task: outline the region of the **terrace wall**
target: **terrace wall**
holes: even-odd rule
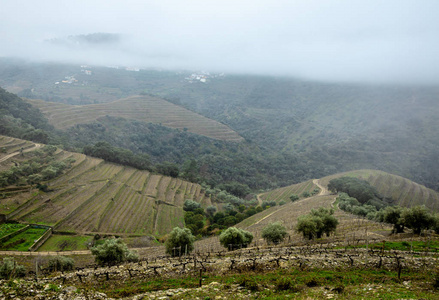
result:
[[[29,225],[28,225],[24,227],[5,236],[1,238],[0,237],[0,242],[3,243],[13,237],[28,229],[29,227]]]
[[[48,230],[32,245],[29,249],[29,251],[35,251],[41,246],[49,239],[52,234],[53,230],[51,227],[48,227]],[[39,224],[38,226],[40,226]]]

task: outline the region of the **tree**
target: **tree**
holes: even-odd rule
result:
[[[402,220],[402,215],[403,209],[399,206],[388,206],[382,211],[383,212],[378,214],[378,221],[385,222],[393,225],[394,226],[392,232],[395,233],[400,233],[404,232],[404,228],[405,226],[403,218]]]
[[[328,236],[335,231],[338,224],[338,220],[333,216],[334,211],[332,209],[328,209],[321,207],[316,210],[312,209],[310,214],[303,216],[299,217],[296,230],[298,232],[303,234],[304,238],[312,239],[315,238],[321,238],[325,234]]]
[[[282,242],[286,236],[287,234],[285,227],[279,222],[273,222],[275,223],[271,223],[265,227],[262,231],[262,236],[266,241],[269,245],[271,243],[275,244],[278,244]]]
[[[312,239],[316,236],[317,230],[317,220],[309,215],[305,215],[298,218],[297,227],[296,229],[298,233],[302,233],[304,238]]]
[[[180,172],[179,168],[176,164],[167,162],[164,162],[164,163],[156,165],[156,168],[158,172],[164,175],[176,178],[177,177],[178,177]]]
[[[184,201],[183,209],[186,211],[194,211],[202,206],[201,205],[201,204],[192,200],[188,199]]]
[[[439,235],[439,214],[435,214],[433,218],[433,229],[437,235],[438,233]]]
[[[24,266],[20,265],[18,265],[14,259],[10,257],[4,257],[2,263],[0,263],[0,279],[8,279],[16,277],[24,277],[26,272]]]
[[[91,248],[91,253],[95,256],[95,260],[97,264],[102,265],[115,265],[127,261],[137,261],[138,257],[136,253],[129,250],[126,244],[121,241],[123,240],[111,238],[113,239],[108,239],[102,244],[95,247]]]
[[[307,198],[311,196],[311,194],[307,191],[305,192],[303,192],[302,195],[303,197]]]
[[[166,251],[169,255],[174,256],[178,256],[184,253],[190,253],[194,248],[194,244],[195,238],[191,232],[189,228],[183,228],[175,227],[170,233],[168,238],[165,243]]]
[[[212,206],[208,206],[206,209],[206,213],[210,216],[213,216],[215,214],[216,210],[217,210],[215,206],[211,205]]]
[[[422,230],[432,228],[434,224],[434,218],[425,206],[416,206],[409,209],[405,209],[402,213],[401,217],[404,223],[407,227],[412,229],[414,233],[418,235],[421,234]]]
[[[66,271],[73,270],[74,265],[74,261],[72,258],[64,256],[56,256],[54,257],[49,259],[49,269],[52,271]]]
[[[242,247],[246,247],[251,243],[253,239],[253,235],[249,232],[235,227],[230,227],[221,233],[219,240],[221,244],[222,245],[230,250],[233,250],[238,249]]]

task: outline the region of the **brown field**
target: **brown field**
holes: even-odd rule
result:
[[[190,132],[221,140],[239,142],[244,139],[227,126],[223,124],[190,111],[160,98],[148,96],[133,96],[127,98],[108,103],[79,106],[70,105],[59,103],[53,103],[40,100],[28,100],[28,102],[37,107],[45,114],[51,124],[59,129],[66,129],[77,124],[91,123],[104,116],[112,116],[152,123],[160,124],[168,127],[182,130],[186,129]]]
[[[260,194],[259,197],[262,201],[276,201],[277,204],[281,201],[289,202],[291,201],[289,197],[294,193],[302,199],[303,199],[302,193],[307,192],[311,193],[315,188],[318,188],[318,186],[314,184],[312,180],[308,180],[308,181],[293,185],[276,189],[271,191]]]

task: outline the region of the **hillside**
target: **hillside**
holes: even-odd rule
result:
[[[382,171],[372,170],[356,170],[358,171],[353,171],[336,174],[322,178],[320,181],[323,185],[327,185],[331,179],[346,176],[356,177],[367,181],[376,188],[379,193],[384,197],[392,199],[394,204],[406,207],[410,207],[418,205],[424,205],[434,211],[439,211],[439,193],[422,185],[400,176],[387,173]]]
[[[59,64],[30,63],[4,59],[0,61],[0,84],[23,97],[73,105],[97,105],[112,103],[138,95],[151,95],[188,110],[225,125],[228,129],[215,138],[235,140],[236,134],[245,139],[246,145],[232,146],[201,141],[192,148],[194,137],[178,137],[178,142],[173,139],[171,148],[166,146],[172,133],[152,134],[162,130],[143,128],[146,123],[112,117],[100,117],[98,121],[94,117],[84,116],[84,121],[89,123],[69,128],[67,137],[56,139],[56,144],[63,144],[66,149],[80,149],[98,137],[100,141],[106,141],[114,146],[127,148],[135,153],[146,153],[156,162],[167,161],[180,164],[192,159],[196,160],[206,180],[212,180],[211,185],[232,181],[244,183],[255,189],[271,189],[350,170],[367,169],[377,169],[402,176],[439,191],[439,154],[438,87],[417,85],[383,85],[322,82],[293,78],[222,74],[209,74],[205,82],[191,80],[194,71],[139,70],[135,72],[122,68],[113,68]],[[175,123],[168,125],[179,128],[191,130],[190,126]],[[102,136],[103,129],[112,133]],[[230,137],[227,130],[235,132]],[[200,132],[212,137],[210,132]]]
[[[40,109],[54,127],[60,129],[66,129],[74,126],[78,124],[91,123],[105,116],[120,117],[150,123],[154,123],[177,129],[184,130],[216,139],[228,141],[242,141],[242,138],[235,132],[228,127],[216,121],[207,118],[157,97],[145,96],[133,96],[127,98],[108,103],[87,105],[87,106],[53,103],[40,100],[27,100],[34,106]]]
[[[0,214],[5,214],[9,220],[13,220],[54,226],[55,230],[82,233],[93,232],[123,234],[160,235],[167,233],[174,227],[183,224],[183,202],[187,199],[191,199],[201,203],[205,206],[211,205],[210,198],[205,196],[200,185],[181,180],[106,162],[102,160],[58,149],[53,155],[55,162],[62,163],[72,162],[71,168],[67,169],[60,176],[43,182],[49,187],[46,193],[24,183],[0,189],[3,196],[0,207]],[[2,136],[0,136],[0,147],[6,150],[0,154],[0,165],[2,170],[8,169],[16,164],[20,165],[31,159],[35,158],[35,147],[28,142]],[[17,150],[22,147],[30,147],[29,151],[23,151],[23,156]]]

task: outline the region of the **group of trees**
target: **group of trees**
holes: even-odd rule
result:
[[[378,210],[388,205],[390,200],[383,197],[378,193],[376,189],[372,186],[365,180],[353,177],[339,177],[341,178],[332,179],[328,184],[328,188],[331,192],[335,193],[339,193],[343,192],[356,199],[362,205],[366,204],[375,206],[377,210]]]
[[[40,111],[14,94],[8,92],[1,88],[0,89],[0,134],[31,140],[37,142],[45,143],[49,142],[49,135],[47,132],[54,129],[49,125],[47,120]]]
[[[84,154],[104,159],[104,160],[120,164],[125,165],[131,166],[143,170],[151,170],[151,165],[149,155],[145,154],[134,154],[132,151],[122,148],[115,147],[107,142],[99,142],[93,145],[88,145],[84,146],[83,151]]]
[[[30,160],[16,165],[7,170],[0,173],[0,187],[11,185],[16,185],[37,184],[43,181],[52,179],[58,176],[66,169],[70,168],[72,163],[76,160],[72,158],[68,158],[63,161],[57,161],[52,157],[57,148],[49,145],[31,152],[29,155],[33,156]]]
[[[200,237],[218,233],[220,231],[236,224],[249,217],[270,207],[269,205],[263,205],[259,206],[252,205],[247,202],[246,204],[234,205],[228,202],[222,205],[222,210],[218,211],[216,207],[212,205],[208,207],[204,210],[199,203],[189,199],[184,202],[183,208],[185,212],[184,217],[186,227],[196,236]]]
[[[407,228],[412,229],[414,234],[421,235],[422,230],[431,229],[435,230],[435,232],[439,234],[439,214],[434,214],[424,206],[415,206],[411,208],[403,208],[399,206],[389,206],[382,210],[377,213],[376,220],[381,222],[385,222],[393,225],[393,233],[400,233],[404,232],[404,229]]]
[[[392,224],[394,233],[403,233],[405,228],[412,229],[414,234],[419,234],[426,229],[432,229],[439,233],[439,215],[435,215],[424,206],[415,206],[411,208],[405,208],[398,206],[391,205],[389,200],[382,197],[377,193],[376,189],[371,186],[367,181],[351,177],[341,177],[330,181],[328,185],[328,189],[334,192],[340,192],[337,199],[339,208],[345,211],[377,221]]]
[[[328,236],[335,231],[338,224],[338,220],[333,216],[334,210],[321,207],[317,209],[312,209],[310,213],[306,215],[302,216],[298,218],[297,229],[298,232],[302,233],[304,237],[310,239],[317,238],[321,238],[325,234]]]

